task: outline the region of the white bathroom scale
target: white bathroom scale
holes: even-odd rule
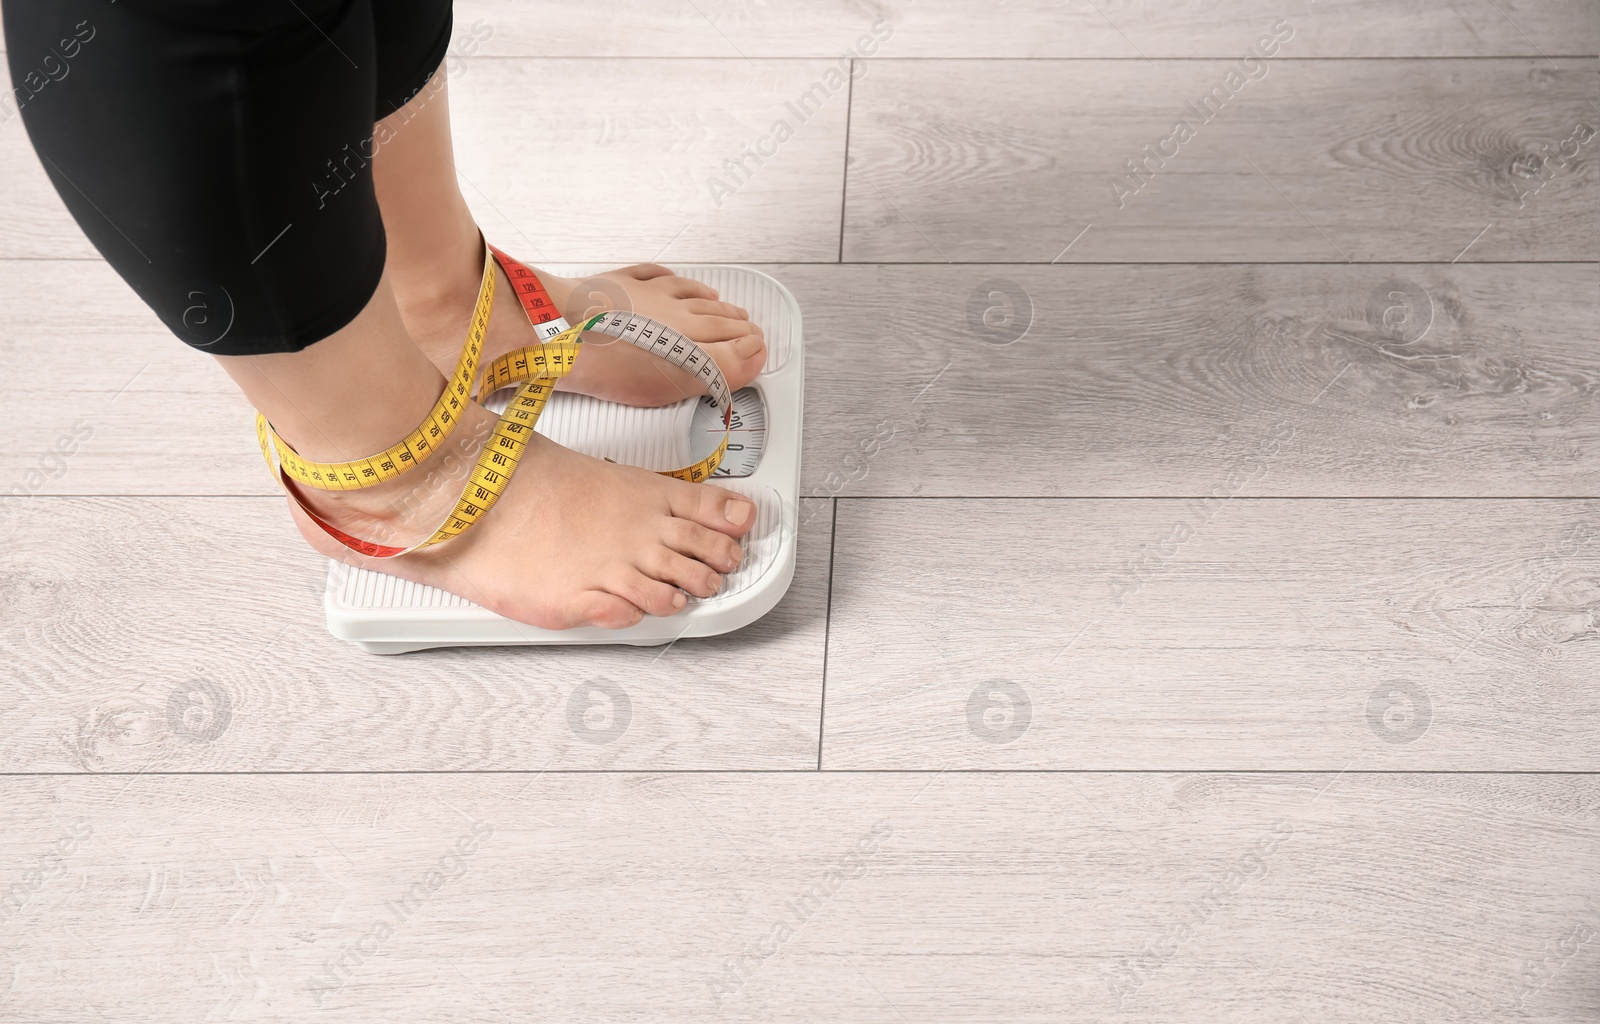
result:
[[[804,367],[800,309],[792,294],[777,280],[754,269],[716,265],[675,265],[676,272],[716,288],[722,300],[744,308],[763,329],[768,350],[765,366],[752,384],[736,393],[728,451],[712,482],[754,500],[757,522],[743,539],[744,559],[715,596],[705,599],[690,597],[685,609],[669,617],[648,617],[629,629],[544,630],[505,618],[442,590],[331,560],[324,601],[329,632],[375,654],[398,654],[438,647],[507,645],[666,644],[680,638],[718,635],[749,625],[773,608],[789,587],[795,567]],[[720,412],[709,398],[687,400],[673,406],[645,410],[557,391],[536,425],[537,431],[574,450],[651,470],[675,469],[709,455],[724,436]],[[550,265],[551,273],[580,278],[608,268],[584,265]],[[489,407],[498,413],[513,392],[504,388]]]

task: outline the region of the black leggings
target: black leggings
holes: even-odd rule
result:
[[[20,114],[45,170],[78,224],[104,257],[182,341],[217,355],[299,351],[347,325],[370,300],[385,265],[385,236],[372,184],[375,123],[416,97],[445,57],[453,21],[448,0],[4,0],[4,27],[14,91],[0,98],[0,118]]]

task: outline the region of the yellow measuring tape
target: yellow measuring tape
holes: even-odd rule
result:
[[[411,435],[381,454],[344,463],[320,463],[303,459],[279,436],[262,414],[257,414],[257,433],[263,457],[293,499],[319,527],[352,550],[377,558],[395,557],[457,536],[480,520],[499,499],[528,444],[527,434],[534,428],[558,379],[570,372],[581,349],[583,332],[591,330],[624,340],[682,368],[704,386],[723,412],[725,433],[714,453],[690,466],[662,474],[697,482],[711,477],[726,452],[732,417],[732,396],[715,361],[681,333],[640,315],[624,312],[600,313],[575,326],[567,325],[532,270],[487,244],[483,277],[463,351],[451,378],[427,419]],[[512,383],[521,384],[494,428],[454,509],[429,537],[407,548],[380,544],[346,534],[315,513],[295,489],[294,482],[325,490],[349,490],[374,486],[412,469],[440,448],[459,423],[477,373],[495,290],[495,261],[505,270],[542,344],[526,347],[493,361],[478,392],[479,402]]]

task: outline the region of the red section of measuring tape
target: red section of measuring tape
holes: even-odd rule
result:
[[[562,315],[535,272],[522,263],[491,244],[489,247],[533,324],[538,325],[560,318]]]
[[[390,558],[406,552],[409,548],[381,545],[347,534],[320,517],[296,491],[294,482],[285,474],[280,471],[280,479],[285,487],[297,501],[301,510],[329,535],[357,553],[377,558]]]

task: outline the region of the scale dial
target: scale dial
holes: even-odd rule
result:
[[[758,389],[747,386],[732,395],[732,414],[727,451],[714,477],[747,477],[752,475],[759,465],[766,438],[767,424],[765,408]],[[702,396],[696,404],[691,425],[692,455],[696,461],[712,454],[723,435],[721,411],[711,396]]]

